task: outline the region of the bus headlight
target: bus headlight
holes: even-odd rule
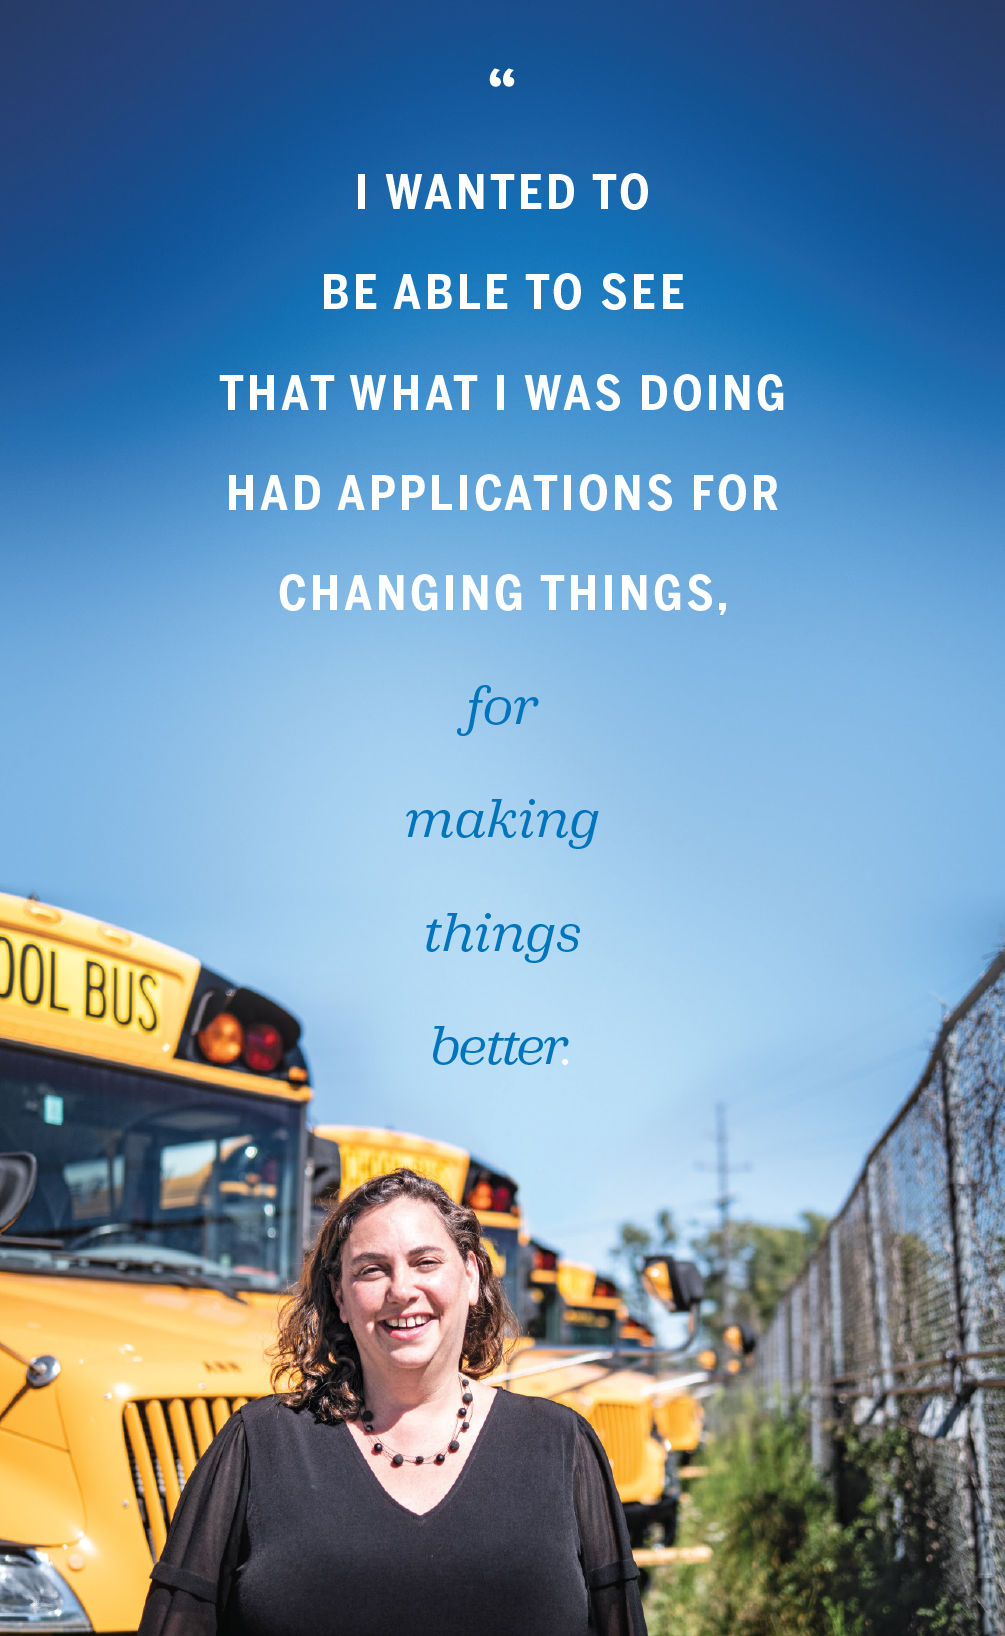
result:
[[[52,1631],[90,1632],[93,1628],[81,1605],[68,1585],[42,1553],[29,1549],[0,1551],[0,1633],[37,1633]]]

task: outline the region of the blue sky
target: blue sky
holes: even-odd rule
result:
[[[457,6],[374,5],[358,16],[312,5],[9,8],[5,15],[4,498],[5,801],[0,812],[0,884],[106,917],[176,944],[287,1003],[303,1017],[321,1117],[393,1124],[466,1144],[518,1176],[533,1227],[572,1255],[603,1260],[618,1220],[671,1206],[683,1222],[708,1218],[715,1101],[726,1100],[736,1139],[738,1210],[777,1221],[839,1205],[869,1144],[912,1084],[941,1015],[977,975],[1005,932],[997,691],[1001,620],[999,220],[992,9],[893,4],[813,17],[798,8],[512,6],[496,21]],[[336,513],[344,473],[482,473],[672,473],[672,511],[431,514],[427,506]],[[522,613],[283,613],[277,583],[284,572],[365,575],[517,573],[526,593]],[[567,213],[390,211],[382,175],[502,170],[572,174],[578,197]],[[406,840],[411,806],[490,807],[494,798],[600,811],[589,849]],[[709,576],[726,615],[544,611],[540,573]],[[351,373],[419,374],[508,374],[508,409],[359,415],[347,384]],[[581,925],[579,949],[532,966],[512,955],[427,955],[424,926],[454,910],[463,918]],[[784,413],[640,412],[639,374],[781,376]],[[436,1023],[455,1035],[568,1035],[567,1068],[435,1068],[429,1057]],[[399,274],[509,272],[506,313],[390,312]],[[335,373],[328,412],[227,413],[219,374]],[[315,474],[323,499],[314,513],[227,511],[227,473]],[[531,414],[523,372],[619,376],[622,409]],[[607,313],[598,305],[600,274],[684,271],[685,311]],[[778,513],[690,508],[693,472],[774,473]],[[456,737],[477,684],[541,699],[523,726]],[[524,272],[572,269],[584,280],[577,311],[528,310]],[[323,312],[322,274],[377,271],[379,311]],[[597,211],[594,170],[647,175],[646,209]],[[492,90],[488,69],[511,64],[517,84]],[[368,211],[356,210],[357,171],[370,178]]]

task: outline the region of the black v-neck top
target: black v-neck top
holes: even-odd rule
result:
[[[400,1636],[522,1636],[646,1636],[638,1583],[622,1509],[606,1455],[591,1427],[567,1406],[498,1390],[474,1445],[451,1489],[431,1511],[416,1516],[382,1487],[345,1424],[327,1424],[272,1397],[249,1404],[230,1420],[198,1463],[183,1491],[161,1559],[156,1565],[138,1636]]]

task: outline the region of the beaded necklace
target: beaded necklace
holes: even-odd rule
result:
[[[392,1466],[396,1468],[408,1463],[419,1466],[429,1462],[439,1465],[444,1464],[447,1453],[456,1454],[461,1446],[454,1432],[468,1432],[473,1416],[473,1397],[468,1380],[461,1374],[459,1378],[462,1392],[461,1404],[456,1417],[460,1419],[460,1425],[451,1427],[452,1434],[448,1442],[442,1450],[431,1456],[418,1455],[408,1456],[392,1449],[380,1438],[374,1436],[372,1411],[365,1407],[361,1408],[360,1415],[364,1432],[371,1441],[371,1453],[375,1456],[384,1456],[388,1458]]]

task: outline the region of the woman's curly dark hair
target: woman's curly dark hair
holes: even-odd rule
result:
[[[506,1335],[515,1327],[501,1282],[493,1271],[475,1212],[454,1202],[438,1183],[403,1167],[363,1183],[331,1208],[307,1257],[298,1283],[280,1314],[278,1338],[273,1351],[272,1385],[288,1381],[283,1397],[291,1407],[309,1409],[318,1419],[331,1423],[356,1418],[363,1403],[361,1359],[349,1327],[341,1320],[331,1286],[340,1284],[342,1252],[352,1230],[364,1214],[399,1198],[416,1199],[437,1209],[462,1260],[472,1253],[477,1261],[480,1279],[480,1296],[468,1315],[460,1364],[474,1379],[490,1374],[502,1360]]]

